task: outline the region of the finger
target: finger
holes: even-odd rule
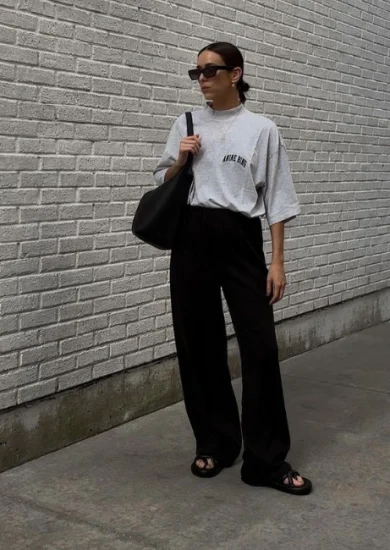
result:
[[[280,295],[280,300],[283,298],[285,290],[285,285],[282,285]]]
[[[183,141],[191,143],[199,143],[201,139],[196,136],[188,136],[185,138],[183,138]]]
[[[280,288],[278,284],[274,284],[273,289],[273,293],[272,304],[277,302],[280,298],[279,297]]]
[[[196,155],[199,153],[199,148],[195,145],[194,144],[191,148],[191,152]]]
[[[271,279],[267,279],[266,292],[266,293],[268,297],[271,293],[272,289],[272,281]]]

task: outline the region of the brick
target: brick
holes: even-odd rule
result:
[[[20,216],[21,222],[36,222],[53,221],[57,219],[57,206],[48,206],[40,207],[20,207]]]
[[[44,293],[42,296],[42,308],[49,308],[59,306],[77,301],[77,289],[73,288],[69,288],[71,289],[67,289],[50,292]]]
[[[19,218],[18,213],[18,211],[16,207],[11,207],[7,208],[0,208],[0,225],[4,225],[13,224],[17,223]]]
[[[124,366],[124,361],[123,357],[117,357],[93,366],[93,378],[97,378],[111,374],[123,370]]]
[[[41,238],[46,239],[54,238],[59,237],[72,236],[72,237],[76,235],[77,229],[76,222],[54,222],[52,223],[42,223],[40,227],[41,231]]]
[[[0,373],[1,373],[14,369],[16,369],[18,365],[18,357],[16,353],[11,354],[7,355],[2,355],[0,359]],[[9,380],[8,377],[7,380]]]
[[[18,293],[18,283],[17,279],[8,279],[0,281],[0,297],[9,296],[11,296]]]
[[[15,66],[7,64],[1,63],[0,64],[0,78],[3,80],[10,81],[14,80],[15,76],[16,69]],[[4,91],[6,89],[4,85],[3,84],[2,88]]]
[[[59,286],[62,287],[74,286],[85,285],[93,281],[93,273],[92,269],[78,269],[76,270],[70,271],[63,273],[59,274]]]
[[[38,295],[31,295],[29,296],[19,296],[7,297],[2,300],[1,307],[1,313],[4,315],[14,313],[20,313],[25,311],[29,311],[37,309],[39,305],[39,299]]]
[[[109,251],[99,250],[101,251],[84,252],[78,253],[78,267],[95,266],[101,264],[106,264],[108,260],[109,256]]]
[[[43,189],[42,194],[42,203],[51,204],[55,203],[56,204],[61,204],[65,202],[76,202],[76,191],[73,189]]]
[[[101,347],[94,347],[93,350],[85,351],[79,353],[77,358],[78,364],[78,368],[80,368],[97,363],[108,358],[109,356],[109,346],[103,346]]]
[[[21,356],[21,366],[24,366],[33,364],[37,364],[44,361],[57,357],[59,352],[57,343],[51,344],[48,344],[22,351]]]
[[[63,38],[63,39],[58,40],[57,44],[58,44],[57,48],[59,53],[63,54],[72,55],[79,57],[91,57],[93,52],[92,45],[86,43],[80,40]]]
[[[71,88],[76,90],[80,89],[81,90],[91,90],[92,82],[90,76],[86,76],[76,75],[72,73],[63,73],[59,72],[57,78],[57,83],[60,88]]]
[[[21,173],[21,187],[37,188],[52,187],[57,187],[57,178],[55,174],[51,173],[33,173]],[[35,202],[39,195],[39,191],[29,190],[24,192],[21,196],[26,195],[29,193],[33,193],[33,195],[36,199],[26,199],[25,202],[31,204],[31,202]]]
[[[119,324],[126,324],[138,320],[138,307],[132,308],[127,308],[123,311],[120,311],[110,314],[110,325],[113,326]]]
[[[39,340],[40,344],[45,344],[47,343],[65,339],[76,335],[77,329],[77,323],[73,321],[69,323],[63,323],[59,324],[57,323],[51,327],[43,327],[39,332]]]
[[[16,259],[18,256],[18,246],[15,242],[10,244],[4,245],[0,245],[0,260]]]
[[[122,325],[119,325],[100,331],[95,334],[95,344],[99,345],[118,340],[122,339],[126,337],[126,327]]]
[[[79,235],[93,235],[99,233],[108,233],[110,224],[108,220],[89,220],[87,221],[81,221],[78,227]]]
[[[38,272],[39,260],[34,258],[30,258],[28,259],[18,260],[3,262],[1,266],[0,274],[0,278],[10,277],[18,275],[33,273]]]
[[[17,400],[18,404],[34,400],[49,395],[53,394],[56,390],[56,380],[49,380],[51,381],[37,383],[18,390],[18,395]]]
[[[140,350],[144,348],[149,348],[158,344],[162,344],[166,339],[166,331],[164,330],[160,330],[148,334],[144,334],[140,336],[139,341],[139,348]]]
[[[79,290],[79,299],[81,300],[98,298],[99,297],[108,296],[110,293],[110,282],[104,282],[102,283],[91,284],[83,286]]]
[[[34,49],[45,51],[54,51],[56,43],[56,39],[32,32],[20,30],[17,36],[17,41],[18,45],[29,48]]]
[[[129,355],[125,356],[125,368],[127,369],[135,367],[144,364],[146,364],[153,360],[153,350],[147,349],[139,352],[129,354]]]
[[[41,310],[23,314],[20,317],[20,329],[27,329],[35,327],[41,327],[48,324],[55,323],[58,317],[58,309],[53,309],[49,310]]]
[[[60,215],[60,219],[66,220],[70,219],[72,220],[80,218],[84,219],[93,218],[93,205],[80,205],[74,204],[72,205],[64,206],[60,206],[59,211]]]
[[[58,287],[58,276],[55,274],[44,274],[40,275],[37,275],[20,277],[19,284],[20,292],[21,294],[30,293],[47,290],[51,290]]]
[[[12,388],[16,388],[21,385],[23,385],[34,382],[37,380],[38,371],[37,367],[28,367],[30,368],[15,370],[5,374],[0,374],[0,391],[7,390]]]
[[[101,267],[97,267],[94,272],[94,281],[110,280],[122,277],[124,274],[124,266],[120,264],[116,265],[110,265]]]
[[[11,390],[13,391],[1,392],[0,393],[0,410],[4,410],[8,408],[13,407],[17,404],[17,390]]]
[[[0,20],[2,24],[20,29],[35,30],[37,29],[38,17],[26,14],[25,14],[11,10],[4,9],[0,7]]]
[[[66,239],[60,239],[59,244],[59,253],[77,252],[93,249],[93,237],[71,237]]]
[[[79,369],[75,372],[72,372],[59,377],[58,388],[59,391],[65,390],[72,387],[77,386],[81,384],[89,382],[92,378],[92,371],[91,367],[88,367],[84,369]]]
[[[26,100],[31,102],[37,100],[38,92],[38,88],[35,86],[24,84],[13,83],[6,82],[4,83],[0,82],[0,97],[18,100]],[[20,124],[18,121],[13,124]],[[23,108],[23,104],[21,104],[21,109]],[[2,128],[3,123],[0,126]]]
[[[60,154],[67,155],[87,155],[92,153],[92,144],[86,141],[76,140],[68,141],[70,140],[58,141],[58,149]]]
[[[17,144],[16,143],[16,139],[12,138],[10,138],[0,137],[0,153],[15,153],[16,151]],[[1,109],[1,102],[0,100],[0,111]],[[8,111],[7,116],[10,114]]]
[[[16,77],[17,81],[37,84],[54,85],[55,81],[55,76],[53,71],[46,70],[21,66],[17,68],[17,72]]]
[[[146,332],[152,331],[154,328],[154,319],[146,319],[132,323],[127,324],[127,336],[130,337],[145,333]]]
[[[104,249],[116,247],[125,246],[126,244],[126,233],[111,233],[113,234],[106,235],[96,236],[95,241],[95,248],[98,249],[102,248]]]
[[[110,2],[107,0],[75,0],[74,4],[77,7],[82,8],[89,11],[95,11],[101,13],[105,13],[105,14],[109,13],[110,7]]]
[[[94,316],[89,318],[81,321],[77,323],[77,330],[78,334],[82,334],[99,330],[107,327],[109,322],[108,314],[102,314],[104,315]]]
[[[110,345],[111,357],[122,356],[137,350],[138,346],[137,338],[133,338],[131,339],[127,339],[121,342],[117,342]]]
[[[154,349],[154,353],[153,355],[154,359],[159,359],[163,357],[169,356],[175,353],[176,352],[175,343],[173,342],[168,342],[163,344],[157,345]]]
[[[51,254],[56,254],[58,246],[58,242],[54,239],[50,240],[51,239],[44,240],[40,239],[40,240],[29,242],[24,242],[21,244],[20,255],[22,257],[40,257],[44,255],[47,256]],[[43,257],[42,262],[47,261]]]
[[[19,110],[19,116],[22,118],[32,119],[39,120],[46,120],[50,121],[55,119],[55,108],[50,105],[36,105],[31,103],[25,103],[20,105]]]
[[[60,317],[59,321],[62,322],[64,321],[86,317],[92,314],[93,308],[93,303],[83,303],[81,304],[75,304],[65,305],[60,308]]]
[[[86,334],[82,336],[78,336],[74,338],[66,339],[60,343],[60,351],[61,355],[73,353],[93,347],[94,339],[93,334]]]
[[[60,375],[67,372],[75,370],[76,366],[76,357],[66,357],[68,358],[57,359],[57,360],[42,364],[39,368],[39,375],[41,380],[47,378],[52,378]]]
[[[33,156],[23,155],[5,155],[0,157],[0,170],[8,171],[31,170],[38,170],[39,160]]]
[[[111,285],[111,289],[114,294],[119,293],[124,293],[139,289],[140,287],[140,278],[138,277],[134,277],[130,278],[127,278],[122,280],[114,281],[113,281]]]
[[[119,295],[106,298],[99,298],[94,301],[94,314],[99,313],[107,311],[111,311],[117,309],[121,309],[125,307],[126,303],[126,299],[124,295]]]

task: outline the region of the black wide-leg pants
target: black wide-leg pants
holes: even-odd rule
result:
[[[222,461],[231,462],[239,455],[243,438],[244,446],[242,471],[266,479],[273,475],[286,473],[291,466],[284,461],[291,446],[278,359],[278,351],[272,307],[266,294],[267,269],[264,255],[261,223],[259,218],[251,218],[226,209],[187,206],[183,224],[171,254],[170,278],[173,324],[186,410],[195,436],[197,454],[212,455]],[[221,288],[225,296],[239,345],[242,370],[242,415],[241,420],[232,387],[227,359],[227,340],[221,293]]]

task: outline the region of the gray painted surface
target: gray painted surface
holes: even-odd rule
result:
[[[292,440],[292,448],[289,458],[293,466],[313,481],[314,489],[311,495],[297,498],[265,488],[250,488],[240,481],[240,462],[211,480],[201,480],[191,475],[189,468],[194,448],[192,434],[181,402],[19,467],[0,474],[0,547],[16,550],[51,548],[55,549],[208,550],[296,550],[334,550],[387,550],[390,510],[389,487],[390,440],[389,435],[390,410],[389,349],[390,323],[386,322],[317,348],[283,362],[282,369]],[[241,387],[238,379],[233,385],[239,398]]]
[[[27,403],[169,356],[175,352],[169,295],[169,254],[141,243],[130,233],[134,212],[143,193],[154,186],[153,173],[175,117],[205,102],[197,84],[190,81],[186,70],[195,65],[198,50],[217,39],[237,43],[245,57],[245,78],[251,86],[246,107],[271,119],[281,129],[302,214],[285,226],[285,264],[288,283],[284,300],[274,305],[277,322],[388,288],[390,278],[389,185],[390,98],[389,79],[389,0],[216,0],[0,0],[0,410]],[[267,222],[263,224],[266,260],[271,261],[271,237]],[[227,315],[229,334],[233,330]]]

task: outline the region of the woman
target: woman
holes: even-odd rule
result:
[[[198,54],[197,67],[189,71],[190,78],[198,81],[207,103],[204,108],[192,111],[196,135],[187,138],[185,114],[179,116],[173,125],[162,157],[154,173],[158,185],[177,174],[186,162],[189,153],[193,154],[194,181],[190,194],[184,222],[171,254],[170,278],[173,324],[186,409],[196,440],[196,456],[191,468],[192,473],[200,477],[212,477],[233,464],[240,453],[243,435],[244,448],[241,480],[253,486],[267,486],[296,495],[309,493],[312,486],[309,480],[300,476],[285,460],[291,445],[281,380],[272,305],[282,298],[286,284],[283,253],[284,223],[296,216],[300,209],[292,181],[283,140],[276,125],[266,117],[250,112],[244,106],[249,85],[243,80],[244,61],[241,52],[231,43],[217,42],[206,47]],[[242,368],[242,434],[237,404],[232,388],[227,359],[227,341],[221,294],[221,288],[226,299],[239,345]],[[260,217],[266,216],[272,236],[272,260],[270,268],[266,268]]]

